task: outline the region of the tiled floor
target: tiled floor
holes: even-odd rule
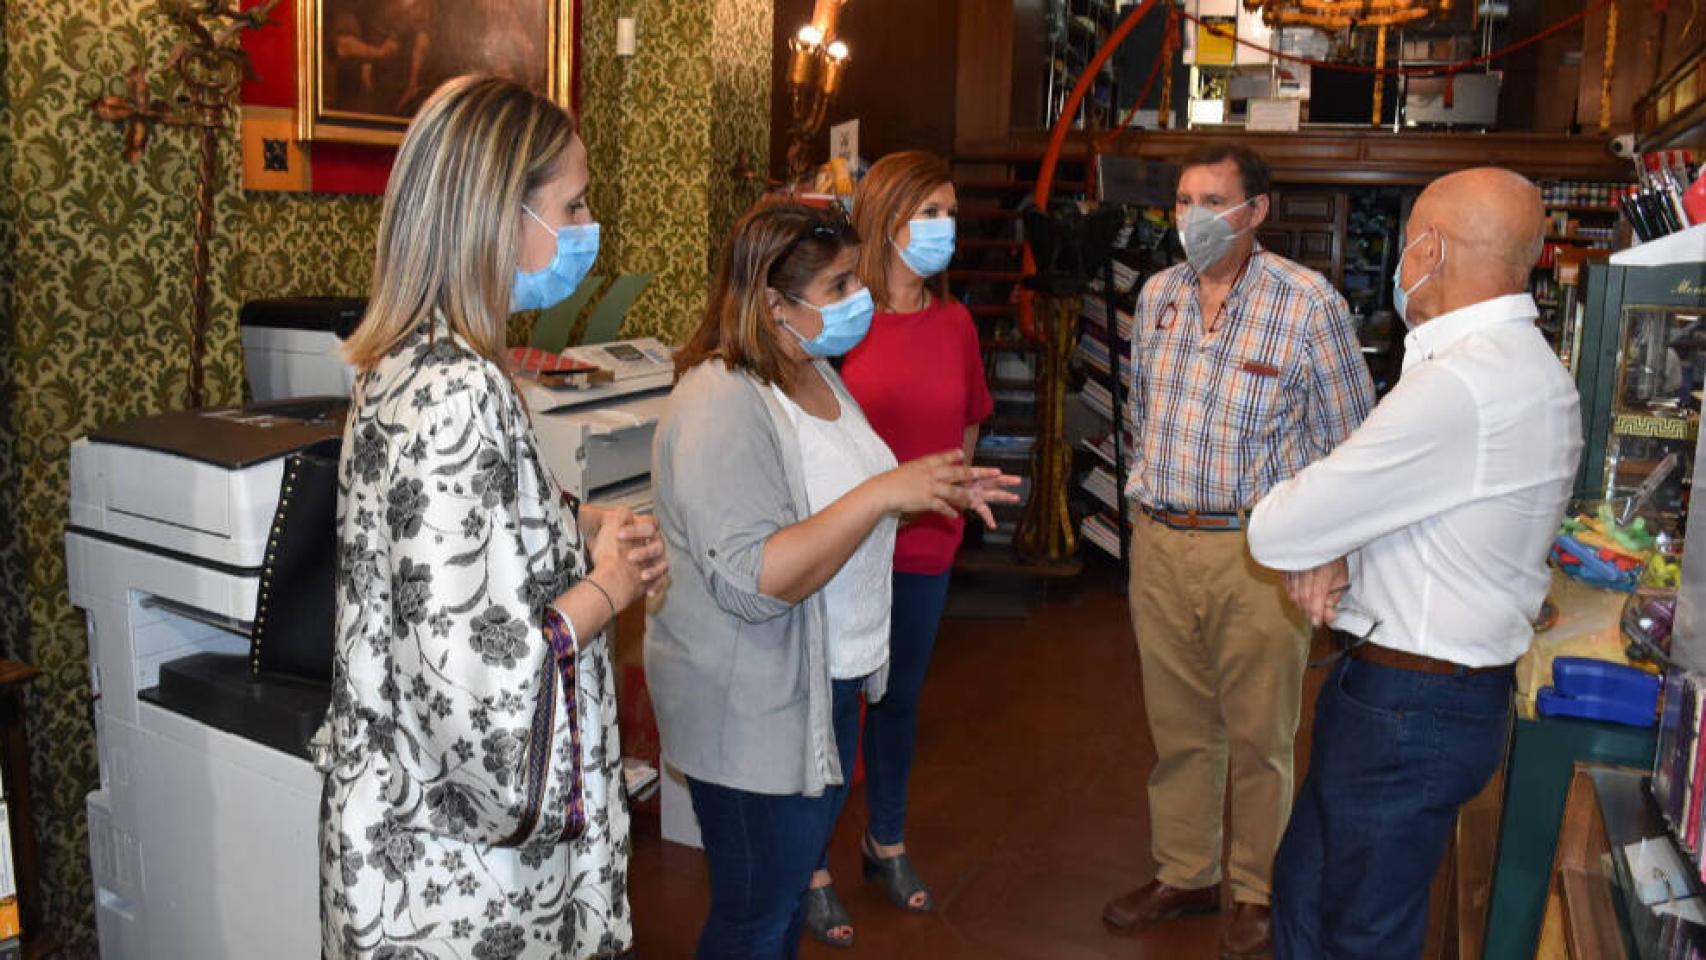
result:
[[[1090,576],[1075,589],[1036,599],[1025,619],[950,618],[944,622],[924,695],[907,837],[914,861],[937,895],[937,912],[911,916],[897,909],[859,878],[858,838],[865,822],[862,796],[857,788],[832,845],[831,861],[858,931],[852,950],[833,950],[808,941],[801,956],[946,960],[984,958],[1193,960],[1215,957],[1217,918],[1182,919],[1132,936],[1110,933],[1099,920],[1103,902],[1150,877],[1145,781],[1154,756],[1142,709],[1138,665],[1124,600],[1108,578]],[[699,852],[661,841],[655,816],[637,810],[631,888],[640,960],[690,957],[706,905],[705,876]],[[1306,696],[1304,731],[1315,691],[1313,681]],[[961,591],[955,604],[963,609],[970,591]]]

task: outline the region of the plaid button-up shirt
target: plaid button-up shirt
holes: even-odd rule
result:
[[[1217,328],[1210,334],[1200,309],[1198,275],[1187,265],[1177,265],[1149,279],[1139,296],[1133,332],[1131,420],[1136,441],[1126,495],[1152,507],[1222,513],[1249,509],[1270,489],[1331,451],[1363,420],[1374,404],[1373,386],[1345,301],[1320,274],[1257,247],[1226,299]]]

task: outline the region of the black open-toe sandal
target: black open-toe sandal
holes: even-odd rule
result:
[[[933,898],[927,886],[913,868],[907,855],[903,853],[890,857],[881,857],[876,854],[873,841],[867,834],[862,840],[861,849],[864,876],[867,880],[876,879],[880,880],[892,902],[898,906],[911,912],[923,913],[932,911],[934,906]],[[915,906],[911,901],[918,893],[924,893],[923,904]]]
[[[839,927],[853,928],[851,918],[832,885],[808,889],[806,896],[806,911],[802,927],[815,939],[829,946],[839,948],[851,948],[855,938],[850,934],[843,939],[832,936],[831,931]]]

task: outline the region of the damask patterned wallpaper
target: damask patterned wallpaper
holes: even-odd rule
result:
[[[638,21],[638,55],[625,60],[593,47],[597,37],[615,35],[615,5],[588,0],[582,17],[588,48],[583,57],[583,104],[595,180],[594,213],[609,224],[620,260],[601,258],[599,269],[653,274],[653,283],[629,314],[625,335],[654,335],[677,342],[697,325],[705,307],[709,258],[735,217],[757,194],[728,177],[739,146],[745,145],[761,171],[768,153],[772,0],[631,0],[624,9]],[[619,183],[598,176],[599,170],[619,170]]]
[[[16,192],[11,189],[13,145],[9,87],[0,81],[0,575],[22,570],[22,542],[15,532],[18,528],[17,498],[18,468],[13,432],[9,428],[15,403],[12,306],[16,245]],[[20,592],[0,590],[0,651],[15,650],[23,630],[24,614]],[[3,28],[7,20],[7,0],[0,0],[0,65],[8,62],[7,32]]]
[[[768,109],[753,110],[750,105],[770,103],[772,82],[771,59],[773,0],[715,0],[711,73],[712,161],[709,168],[709,190],[712,200],[711,251],[713,255],[735,220],[763,193],[762,184],[734,182],[728,173],[743,151],[756,172],[763,176],[769,163],[771,115]]]
[[[131,167],[119,157],[119,133],[96,122],[85,106],[98,95],[121,92],[119,79],[130,66],[163,62],[171,41],[151,16],[152,0],[0,0],[0,65],[0,451],[0,654],[30,661],[45,671],[31,695],[32,768],[48,918],[69,933],[72,957],[94,955],[84,798],[97,781],[83,622],[67,601],[62,536],[67,500],[67,450],[71,441],[102,424],[182,406],[187,369],[182,319],[189,314],[190,199],[195,174],[193,141],[184,130],[158,130],[143,160]],[[725,174],[744,143],[761,165],[767,155],[771,0],[584,0],[583,117],[594,168],[593,209],[607,225],[599,272],[655,272],[657,281],[631,314],[630,335],[652,333],[674,340],[696,323],[704,305],[707,255],[745,201]],[[209,403],[238,402],[243,378],[236,319],[240,303],[261,296],[362,293],[368,283],[379,204],[376,198],[245,194],[239,184],[235,134],[223,146],[227,179],[219,191],[207,367]],[[618,6],[640,19],[641,55],[623,62],[611,50]]]
[[[0,503],[0,652],[33,662],[45,672],[34,688],[30,718],[38,836],[42,842],[47,917],[70,933],[74,955],[93,953],[84,796],[96,783],[84,626],[66,597],[63,543],[69,441],[102,424],[182,405],[187,371],[182,320],[188,315],[193,139],[183,130],[161,130],[135,167],[121,161],[118,132],[97,123],[85,106],[100,93],[119,92],[117,80],[132,65],[161,63],[171,42],[143,0],[104,0],[69,5],[58,0],[10,0],[3,9],[6,40],[4,143],[8,144],[0,241],[11,245],[0,287],[7,310],[6,338],[0,341],[0,384],[12,387],[0,421],[0,467],[0,489],[17,495],[13,504]],[[245,195],[233,174],[218,192],[212,321],[207,356],[210,403],[239,401],[243,376],[235,316],[241,301],[260,296],[361,292],[368,280],[378,205],[374,199]],[[225,170],[240,170],[234,134],[225,138]]]

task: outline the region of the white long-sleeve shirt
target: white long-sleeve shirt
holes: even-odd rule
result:
[[[1525,653],[1549,581],[1545,561],[1572,489],[1583,441],[1577,389],[1534,324],[1537,309],[1526,293],[1486,300],[1425,322],[1407,336],[1403,377],[1358,429],[1329,455],[1273,489],[1253,510],[1247,534],[1255,560],[1278,570],[1305,570],[1347,556],[1351,587],[1341,602],[1334,624],[1359,635],[1378,623],[1368,639],[1383,646],[1471,666],[1507,665]]]

